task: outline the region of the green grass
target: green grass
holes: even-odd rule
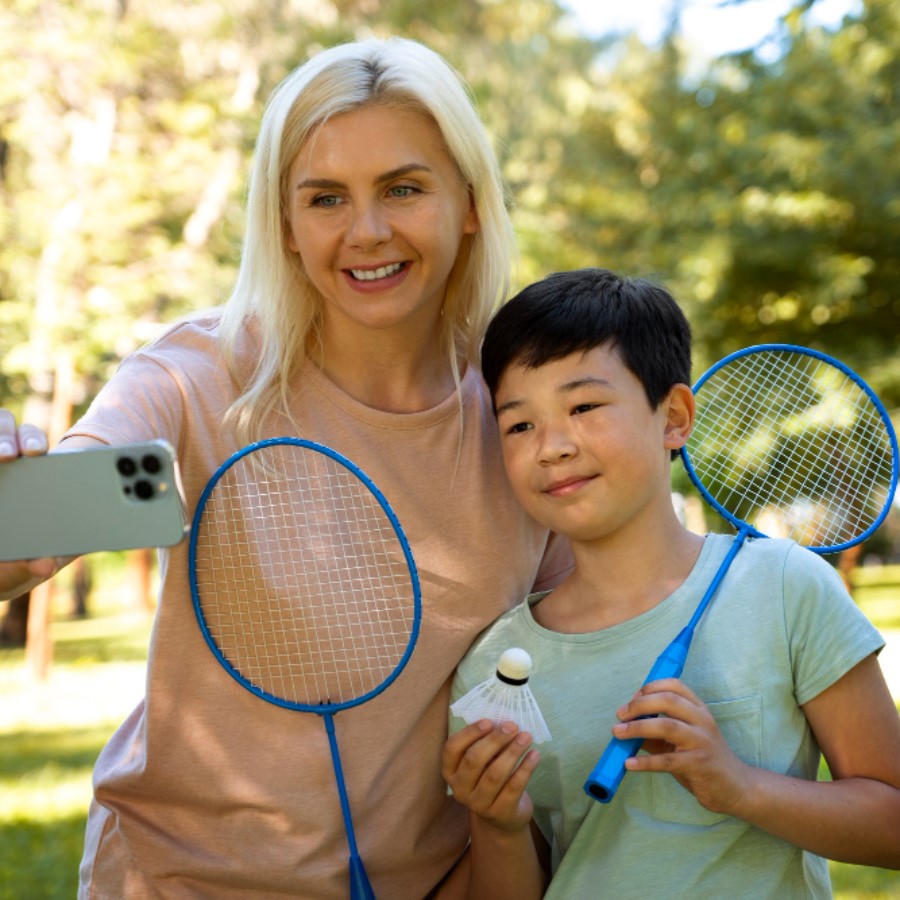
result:
[[[148,614],[122,611],[116,606],[122,570],[120,558],[106,554],[102,577],[97,577],[98,588],[91,604],[93,617],[74,621],[61,615],[54,624],[54,663],[47,684],[32,683],[20,649],[0,649],[0,900],[70,900],[75,896],[94,761],[110,734],[140,698],[150,623]],[[836,863],[830,863],[835,895],[840,900],[886,900],[900,898],[900,872]],[[877,570],[866,570],[857,585],[856,600],[881,630],[900,630],[900,566],[886,569],[880,581]]]

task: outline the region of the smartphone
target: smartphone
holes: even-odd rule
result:
[[[189,527],[174,450],[166,441],[157,440],[135,444],[59,452],[0,463],[0,560],[18,560],[54,556],[74,556],[91,552],[177,545],[185,536]]]

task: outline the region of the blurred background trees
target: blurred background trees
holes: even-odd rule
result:
[[[60,434],[114,370],[121,357],[180,314],[224,301],[232,283],[240,247],[246,174],[263,103],[282,76],[321,47],[362,36],[400,34],[422,40],[446,56],[469,81],[503,164],[521,248],[519,285],[560,268],[599,265],[665,281],[683,304],[695,327],[697,371],[737,347],[765,341],[790,341],[824,349],[858,369],[893,410],[900,405],[900,5],[892,0],[866,0],[833,31],[811,25],[808,10],[817,0],[797,0],[766,48],[702,62],[690,54],[679,32],[677,1],[663,46],[650,48],[631,36],[588,39],[555,0],[49,0],[7,0],[0,11],[0,403]]]
[[[681,45],[676,10],[662,48],[647,48],[634,38],[588,40],[554,0],[197,0],[11,0],[0,15],[0,401],[19,410],[29,395],[46,404],[30,410],[58,431],[80,410],[125,354],[164,323],[191,309],[220,303],[231,285],[240,245],[246,173],[263,102],[282,76],[322,46],[363,35],[399,33],[422,40],[448,57],[470,82],[503,162],[522,251],[520,283],[564,267],[593,264],[662,279],[674,288],[697,330],[698,367],[737,347],[763,340],[797,341],[830,350],[869,376],[890,405],[900,404],[900,358],[895,351],[900,309],[900,9],[891,0],[868,0],[834,32],[808,26],[804,0],[780,24],[778,53],[741,53],[699,64]]]

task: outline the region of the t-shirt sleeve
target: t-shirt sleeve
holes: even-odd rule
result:
[[[821,557],[799,546],[793,546],[785,558],[784,581],[785,624],[788,640],[797,703],[801,706],[824,691],[870,654],[879,652],[885,641],[848,594],[837,572]]]
[[[182,388],[170,370],[145,353],[136,352],[124,360],[111,380],[102,388],[84,415],[69,431],[65,437],[88,436],[112,445],[163,438],[178,448],[181,439],[184,416],[184,397]]]

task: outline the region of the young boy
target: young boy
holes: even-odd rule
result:
[[[695,535],[681,525],[670,499],[670,460],[690,435],[694,417],[689,326],[672,297],[661,287],[594,268],[554,275],[526,289],[498,311],[482,350],[483,371],[494,403],[508,477],[519,501],[538,522],[571,539],[577,566],[555,591],[531,596],[482,634],[457,671],[454,701],[490,675],[504,649],[522,646],[534,658],[531,686],[553,738],[539,752],[515,725],[452,721],[442,770],[457,799],[471,810],[472,844],[469,896],[484,900],[495,897],[621,898],[698,897],[806,898],[831,896],[826,858],[900,868],[900,720],[875,657],[884,642],[852,602],[828,562],[787,540],[747,540],[696,633],[683,676],[640,687],[657,655],[686,624],[732,542],[731,535]],[[609,805],[588,798],[582,786],[612,734],[647,740]],[[821,748],[835,781],[815,782]]]

